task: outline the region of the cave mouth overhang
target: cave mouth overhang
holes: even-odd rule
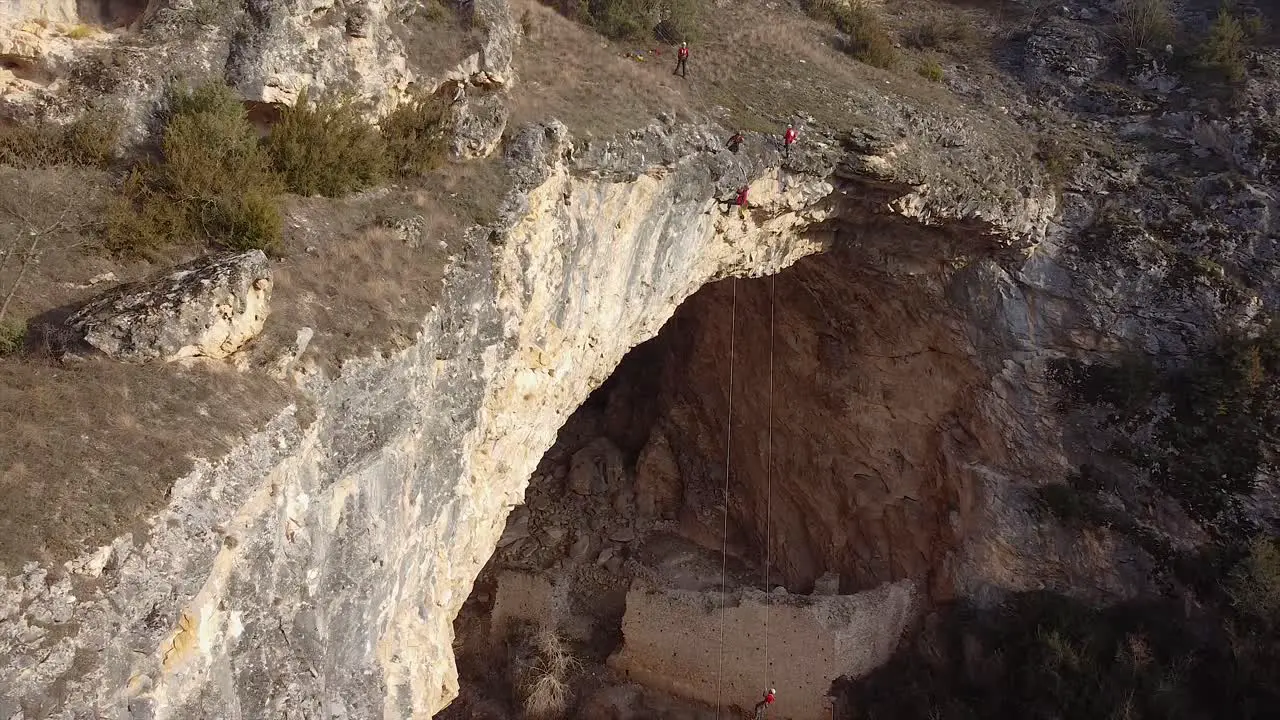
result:
[[[576,453],[601,436],[620,449],[631,487],[615,488],[631,526],[660,525],[664,518],[707,546],[719,542],[718,500],[726,472],[726,429],[732,417],[733,439],[728,448],[730,547],[748,564],[772,557],[771,576],[794,592],[809,593],[822,575],[835,574],[842,592],[860,591],[901,579],[913,580],[932,597],[945,598],[953,591],[948,569],[963,540],[975,488],[967,464],[999,453],[994,447],[963,445],[991,436],[977,402],[989,378],[975,357],[965,323],[945,287],[958,258],[990,257],[1010,246],[978,221],[934,227],[867,210],[865,194],[812,231],[830,239],[825,249],[769,276],[728,278],[708,283],[685,300],[654,338],[634,348],[567,423],[533,477],[531,491],[566,499],[576,497],[567,487]],[[729,412],[731,364],[733,410]]]

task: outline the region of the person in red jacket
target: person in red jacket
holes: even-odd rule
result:
[[[677,65],[673,74],[679,73],[682,78],[686,77],[687,62],[689,55],[689,49],[686,42],[682,42],[680,47],[677,52]]]
[[[745,137],[741,131],[736,131],[729,139],[727,145],[728,149],[732,152],[737,153],[742,143],[745,142]]]
[[[797,138],[797,133],[793,126],[789,124],[784,134],[784,156],[789,157],[790,148]]]
[[[763,699],[755,705],[755,720],[764,720],[766,708],[774,702],[775,698],[775,690],[771,687],[764,695]]]
[[[738,190],[733,198],[724,200],[717,201],[721,204],[725,205],[725,211],[728,215],[733,207],[737,206],[744,212],[748,206],[748,200],[749,186],[743,185]]]

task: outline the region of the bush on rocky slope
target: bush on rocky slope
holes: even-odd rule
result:
[[[841,44],[842,49],[860,62],[880,68],[888,68],[898,60],[893,36],[875,9],[860,0],[841,2],[837,0],[812,0],[806,4],[806,11],[814,18],[834,24],[838,30],[846,35]]]
[[[1219,12],[1198,52],[1199,61],[1206,68],[1215,71],[1231,82],[1241,82],[1246,76],[1245,54],[1248,46],[1248,37],[1244,25],[1236,15],[1224,7]]]
[[[386,144],[379,132],[363,118],[359,108],[351,101],[312,102],[304,90],[293,107],[285,108],[279,121],[274,124],[266,141],[266,150],[276,171],[280,173],[290,191],[302,195],[320,195],[336,197],[373,187],[387,175],[389,162]]]
[[[23,169],[69,164],[97,167],[106,167],[114,157],[120,126],[118,118],[102,112],[90,112],[63,126],[50,123],[0,125],[0,164]]]
[[[385,142],[389,168],[395,173],[411,176],[421,175],[442,165],[446,157],[450,130],[448,100],[440,94],[415,98],[400,105],[381,122],[380,130]]]
[[[1166,0],[1123,0],[1119,6],[1117,16],[1116,37],[1124,49],[1160,49],[1173,41],[1176,28],[1175,20]]]
[[[239,99],[223,83],[211,82],[192,89],[174,88],[168,95],[161,142],[162,160],[138,165],[122,185],[120,194],[107,213],[105,236],[106,248],[118,253],[146,254],[176,243],[196,241],[229,249],[271,248],[279,241],[282,222],[278,205],[283,183],[275,174]]]

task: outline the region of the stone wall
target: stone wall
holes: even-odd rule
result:
[[[912,582],[902,581],[853,595],[805,596],[747,591],[731,595],[634,587],[629,593],[623,624],[624,644],[609,663],[639,683],[702,702],[750,709],[770,685],[778,691],[772,718],[800,720],[825,720],[829,715],[826,697],[834,680],[842,676],[860,677],[889,659],[912,616],[918,593]],[[765,664],[765,640],[768,644],[768,670]]]

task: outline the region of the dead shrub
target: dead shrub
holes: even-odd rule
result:
[[[1137,48],[1154,49],[1162,48],[1174,39],[1176,26],[1173,15],[1166,0],[1122,0],[1118,9],[1116,34],[1123,47],[1127,49]]]
[[[372,187],[386,176],[388,169],[387,146],[375,127],[366,122],[359,107],[348,99],[312,103],[304,89],[294,106],[284,110],[279,121],[274,124],[266,141],[266,149],[274,168],[282,177],[289,190],[298,194],[336,197]]]
[[[384,118],[381,124],[381,132],[385,141],[391,170],[400,175],[419,176],[443,165],[447,153],[450,128],[448,100],[441,94],[416,97],[401,105]]]
[[[580,664],[554,629],[542,626],[523,625],[513,628],[511,645],[512,655],[510,666],[512,687],[527,720],[556,720],[564,716],[571,699],[568,677]]]
[[[0,126],[0,164],[25,169],[71,164],[93,167],[105,167],[114,159],[120,128],[119,118],[109,113],[91,111],[64,125],[46,122]]]
[[[909,47],[920,50],[938,50],[953,52],[975,44],[977,37],[976,29],[964,19],[939,15],[932,15],[911,26],[904,33],[903,42]]]

